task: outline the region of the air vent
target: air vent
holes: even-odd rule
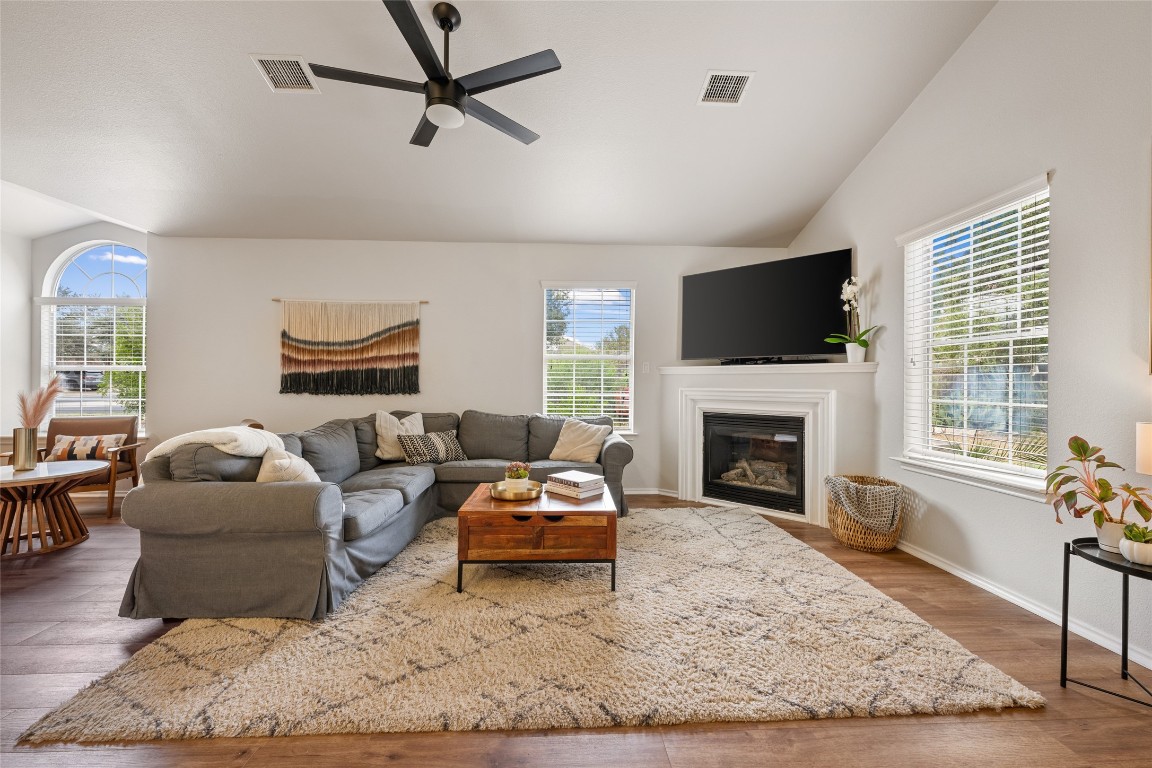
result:
[[[308,68],[303,59],[297,57],[275,56],[252,54],[251,57],[256,64],[265,81],[274,92],[285,92],[304,93],[309,92],[318,93],[319,90]]]
[[[739,104],[746,90],[747,85],[754,73],[750,72],[722,71],[709,71],[702,89],[699,104],[711,104],[734,105]]]

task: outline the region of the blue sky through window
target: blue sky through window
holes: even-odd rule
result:
[[[106,244],[90,248],[77,255],[63,271],[57,285],[56,295],[101,298],[147,298],[146,276],[147,272],[147,257],[136,249],[116,244]]]
[[[607,333],[619,326],[631,324],[631,289],[586,290],[572,289],[573,304],[569,320],[568,335],[580,343],[590,346],[597,346]]]

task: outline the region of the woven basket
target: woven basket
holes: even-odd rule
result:
[[[848,547],[865,552],[884,552],[893,549],[898,542],[903,524],[903,500],[898,501],[896,525],[891,532],[879,533],[866,527],[853,518],[828,495],[828,512],[829,528],[836,539]],[[851,475],[842,475],[850,481],[862,485],[879,485],[900,487],[899,483],[878,477]]]

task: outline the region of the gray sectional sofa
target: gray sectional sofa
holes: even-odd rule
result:
[[[144,484],[128,493],[122,505],[123,522],[139,530],[141,553],[123,598],[119,615],[136,618],[247,617],[289,617],[319,619],[337,608],[352,590],[401,551],[431,519],[454,514],[478,483],[502,480],[505,465],[512,460],[532,463],[531,478],[540,481],[555,472],[573,468],[603,475],[621,514],[627,513],[622,484],[623,469],[634,457],[631,445],[614,432],[608,435],[596,464],[549,460],[565,419],[561,417],[534,415],[500,415],[468,410],[463,413],[422,413],[425,433],[454,430],[468,460],[416,465],[378,460],[375,416],[334,420],[304,432],[281,434],[288,451],[306,459],[323,482],[256,483],[262,459],[229,455],[207,444],[189,444],[142,464]],[[605,417],[585,421],[611,425]],[[401,419],[411,412],[397,411],[392,414]]]

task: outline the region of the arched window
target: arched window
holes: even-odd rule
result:
[[[46,276],[43,303],[42,360],[48,376],[59,374],[65,390],[55,403],[55,416],[139,415],[141,432],[145,426],[147,257],[137,249],[115,242],[85,243],[63,254]]]

